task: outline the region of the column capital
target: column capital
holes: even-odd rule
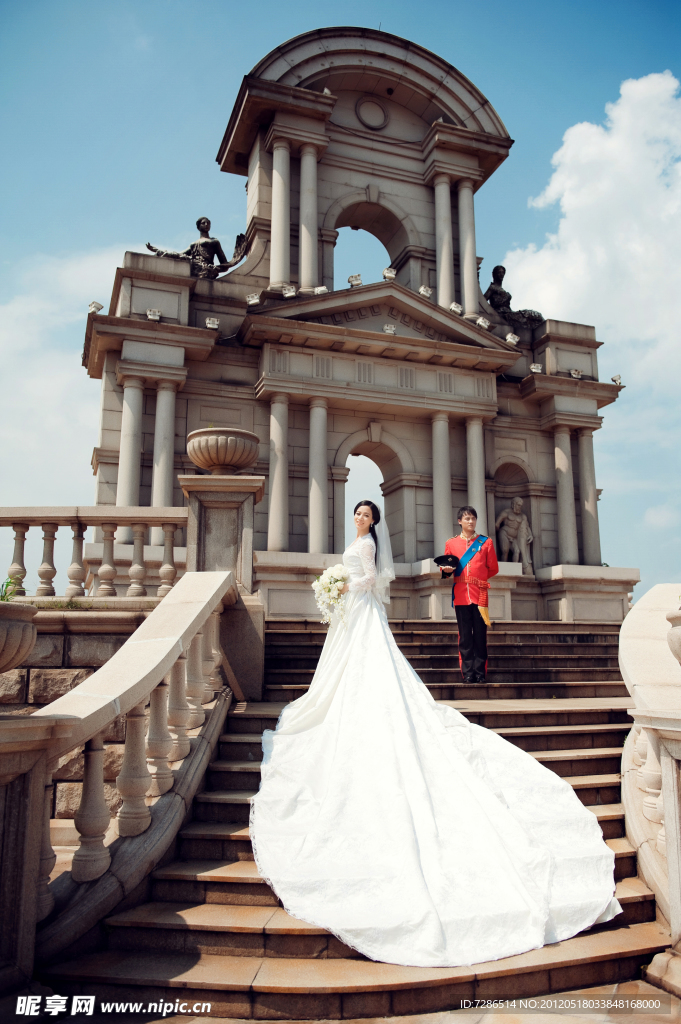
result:
[[[431,420],[433,423],[438,422],[445,422],[449,423],[450,418],[448,413],[444,411],[435,411],[431,416]]]
[[[270,401],[271,405],[278,404],[282,404],[289,405],[289,398],[288,394],[282,393],[276,393],[271,396]]]
[[[285,149],[290,152],[291,146],[290,140],[281,134],[276,134],[271,140],[272,150],[281,149]]]
[[[329,242],[335,244],[339,235],[339,231],[335,229],[323,228],[319,228],[319,235],[323,242]]]
[[[314,397],[310,399],[309,406],[311,408],[328,408],[328,402],[326,398],[320,397]]]
[[[483,423],[483,417],[478,415],[472,416],[466,416],[465,421],[467,426],[478,423],[482,425]]]
[[[596,428],[590,427],[580,427],[577,432],[580,437],[593,437],[593,433]]]
[[[468,189],[473,190],[475,184],[473,179],[469,178],[459,178],[457,181],[457,187],[460,192],[463,189]]]
[[[315,143],[305,142],[300,147],[300,156],[309,155],[313,155],[317,160],[319,155],[319,147]]]
[[[439,172],[434,175],[431,183],[433,187],[441,184],[445,184],[450,187],[452,182],[452,177],[450,173],[443,172]]]
[[[572,429],[568,424],[560,423],[554,423],[551,428],[554,434],[570,434]]]
[[[131,373],[120,371],[117,375],[118,383],[125,388],[136,388],[140,390],[144,390],[145,384],[144,378],[136,376]]]
[[[156,382],[156,387],[157,391],[177,391],[182,382],[160,378]]]

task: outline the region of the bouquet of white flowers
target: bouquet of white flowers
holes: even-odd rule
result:
[[[322,623],[330,623],[332,611],[340,608],[342,614],[342,596],[341,591],[349,577],[349,570],[342,564],[338,564],[322,572],[321,576],[316,578],[312,585],[317,605],[322,614]]]

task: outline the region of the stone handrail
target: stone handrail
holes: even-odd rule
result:
[[[126,597],[141,597],[146,595],[145,580],[147,573],[144,550],[149,529],[163,535],[163,563],[159,571],[161,582],[156,595],[162,598],[170,592],[177,574],[174,558],[175,531],[187,526],[188,508],[139,506],[125,507],[100,505],[90,506],[0,507],[0,526],[11,526],[14,531],[14,549],[13,560],[7,571],[8,576],[20,581],[16,594],[20,597],[27,595],[23,585],[26,572],[24,553],[26,535],[31,527],[41,527],[43,535],[43,560],[37,571],[40,580],[35,597],[52,597],[56,594],[53,582],[57,572],[54,563],[54,545],[59,526],[70,526],[73,534],[72,562],[67,571],[68,583],[63,595],[68,599],[84,597],[87,571],[83,561],[84,534],[88,527],[100,527],[103,535],[102,561],[97,571],[98,585],[95,596],[110,598],[118,595],[113,583],[117,575],[114,554],[114,536],[119,532],[119,542],[132,541],[132,560],[128,571],[129,581]]]
[[[81,842],[73,857],[71,876],[75,883],[90,882],[102,876],[112,863],[107,838],[111,817],[104,799],[104,732],[121,716],[127,716],[123,764],[115,783],[123,800],[115,823],[118,837],[137,836],[146,831],[152,821],[150,802],[174,789],[177,765],[187,757],[191,748],[189,732],[201,727],[205,718],[203,706],[222,685],[215,674],[222,660],[218,619],[222,608],[237,602],[237,589],[232,572],[188,572],[104,666],[66,694],[29,717],[36,722],[42,719],[69,727],[67,736],[57,729],[48,749],[48,768],[53,771],[62,755],[84,744],[84,770],[81,803],[74,820]],[[45,918],[53,909],[54,897],[47,883],[56,859],[49,838],[52,774],[46,780],[45,809],[37,920]],[[145,742],[147,701],[149,705],[148,733]]]
[[[619,655],[620,669],[634,706],[631,711],[635,724],[625,743],[622,762],[622,799],[624,806],[627,837],[637,851],[639,872],[655,894],[660,911],[670,923],[673,948],[681,938],[681,833],[678,808],[679,766],[681,759],[681,667],[677,658],[681,653],[676,635],[681,619],[678,609],[681,593],[681,584],[665,584],[653,587],[634,606],[625,619],[620,632]],[[647,979],[681,996],[681,956],[673,949],[655,957],[647,973]]]

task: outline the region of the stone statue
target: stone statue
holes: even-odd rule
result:
[[[493,268],[492,275],[493,280],[485,293],[485,298],[497,313],[511,326],[532,329],[540,325],[545,319],[542,314],[534,310],[527,310],[512,311],[510,307],[512,295],[503,289],[503,281],[506,271],[504,267],[500,265]]]
[[[214,279],[234,266],[242,260],[246,251],[246,238],[244,234],[237,235],[234,253],[231,260],[227,260],[219,240],[209,236],[211,221],[206,217],[200,217],[195,224],[199,231],[199,239],[182,252],[177,252],[158,248],[147,242],[147,248],[157,256],[185,261],[189,261],[191,265],[191,273],[193,277]],[[216,256],[219,263],[213,264]]]
[[[509,550],[511,554],[511,561],[522,561],[523,575],[533,575],[533,569],[530,552],[530,544],[534,541],[527,516],[523,512],[523,498],[516,497],[511,500],[511,507],[503,510],[497,518],[495,525],[498,532],[498,540],[502,561],[508,561]]]

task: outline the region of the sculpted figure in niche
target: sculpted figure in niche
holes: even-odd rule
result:
[[[503,266],[499,265],[492,270],[492,282],[485,293],[485,298],[497,313],[504,318],[510,326],[533,329],[543,322],[545,318],[541,313],[531,309],[512,311],[510,307],[512,295],[503,289],[503,281],[506,271]]]
[[[219,240],[210,236],[211,221],[206,217],[200,217],[195,224],[199,231],[199,239],[182,252],[178,252],[158,248],[147,242],[147,248],[157,256],[185,261],[189,261],[191,265],[191,275],[195,277],[214,279],[234,266],[242,260],[246,252],[246,238],[244,234],[237,235],[234,253],[231,260],[227,260]],[[213,264],[216,257],[219,263]]]
[[[519,497],[514,497],[511,503],[511,507],[504,509],[497,518],[495,526],[498,534],[498,540],[501,561],[509,561],[509,551],[511,555],[510,561],[522,561],[523,575],[533,575],[533,569],[530,552],[530,544],[534,541],[527,516],[523,512],[523,499]]]

